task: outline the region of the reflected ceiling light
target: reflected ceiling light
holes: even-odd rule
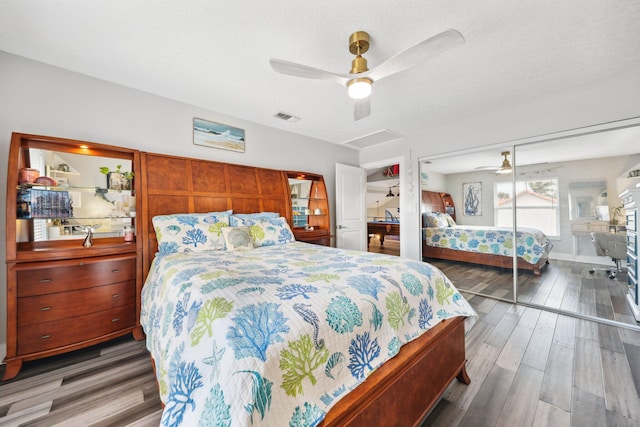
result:
[[[358,78],[350,80],[347,84],[348,94],[352,99],[360,99],[367,98],[371,94],[372,88],[372,81],[366,78]]]
[[[510,174],[512,171],[512,167],[507,157],[510,155],[510,151],[504,151],[500,154],[505,157],[504,158],[502,164],[500,168],[496,173],[496,174],[503,175]]]

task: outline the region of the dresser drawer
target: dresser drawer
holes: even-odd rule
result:
[[[34,324],[69,318],[106,310],[135,302],[135,281],[128,281],[115,284],[99,286],[91,288],[66,292],[44,295],[18,298],[18,325],[25,325]]]
[[[56,348],[84,341],[134,326],[135,322],[135,304],[130,304],[109,310],[61,320],[31,325],[18,325],[17,354],[27,354]]]
[[[633,232],[627,232],[626,236],[627,240],[627,251],[635,255],[638,253],[637,248],[637,237],[635,233]]]
[[[637,281],[638,277],[637,278],[638,266],[638,261],[637,256],[634,255],[630,253],[627,253],[627,273],[630,279]]]
[[[30,267],[17,270],[18,297],[34,296],[79,289],[121,282],[135,279],[136,257],[98,258],[90,258],[67,261],[53,262],[41,267]]]
[[[626,224],[627,230],[633,231],[636,232],[638,231],[637,226],[637,209],[628,209],[626,215]]]

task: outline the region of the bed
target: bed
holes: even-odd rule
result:
[[[533,228],[518,228],[514,244],[512,229],[503,227],[473,226],[459,226],[447,215],[445,206],[436,202],[441,198],[433,196],[441,193],[423,191],[423,200],[429,200],[430,204],[422,204],[427,212],[423,213],[422,246],[423,250],[422,254],[425,261],[432,259],[443,259],[513,269],[513,248],[516,247],[518,269],[531,271],[536,275],[540,275],[542,269],[548,262],[548,257],[553,245],[541,231]],[[451,201],[447,208],[451,209]]]
[[[149,267],[143,292],[142,321],[164,404],[163,425],[198,425],[199,420],[220,420],[222,425],[319,425],[323,426],[366,425],[420,425],[451,381],[470,382],[465,370],[464,318],[476,313],[440,271],[427,264],[386,255],[345,251],[295,241],[287,231],[291,211],[286,175],[281,171],[143,153],[142,188],[144,250],[142,263]],[[258,247],[239,250],[220,250],[220,240],[192,238],[200,233],[189,233],[189,244],[210,245],[206,250],[180,250],[180,234],[195,228],[194,215],[203,233],[222,233],[225,243],[233,248],[246,242],[247,234]],[[240,220],[229,218],[227,227],[217,225],[225,215],[236,216],[240,213],[256,213]],[[252,233],[256,226],[264,233]],[[259,217],[268,211],[269,218]]]

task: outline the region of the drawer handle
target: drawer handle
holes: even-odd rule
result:
[[[112,298],[116,299],[114,298],[119,298],[120,296],[120,294],[114,294],[113,293]]]
[[[117,269],[114,269],[113,268],[112,273],[117,273],[121,270]]]
[[[46,307],[42,307],[41,306],[40,311],[47,311],[51,310],[51,307],[49,306],[44,306]]]
[[[113,318],[115,319],[112,319],[112,323],[115,323],[119,321],[121,319],[117,318]]]
[[[46,278],[48,279],[42,279],[41,278],[40,283],[49,283],[53,280]]]
[[[39,338],[43,340],[46,339],[48,339],[52,336],[48,335],[43,335],[39,337]]]

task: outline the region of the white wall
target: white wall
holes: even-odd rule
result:
[[[12,131],[69,138],[134,148],[145,151],[286,170],[304,171],[323,174],[327,185],[332,214],[331,223],[335,228],[334,208],[335,190],[335,162],[358,166],[358,151],[253,123],[85,76],[5,53],[0,51],[0,187],[5,193],[9,143]],[[246,153],[238,153],[193,145],[192,140],[192,121],[194,116],[245,129],[246,139]],[[3,261],[0,268],[0,360],[6,355],[6,269]],[[6,247],[0,244],[0,259],[6,260]],[[5,210],[1,209],[0,223],[5,225]],[[4,227],[0,227],[1,241],[5,241]]]

